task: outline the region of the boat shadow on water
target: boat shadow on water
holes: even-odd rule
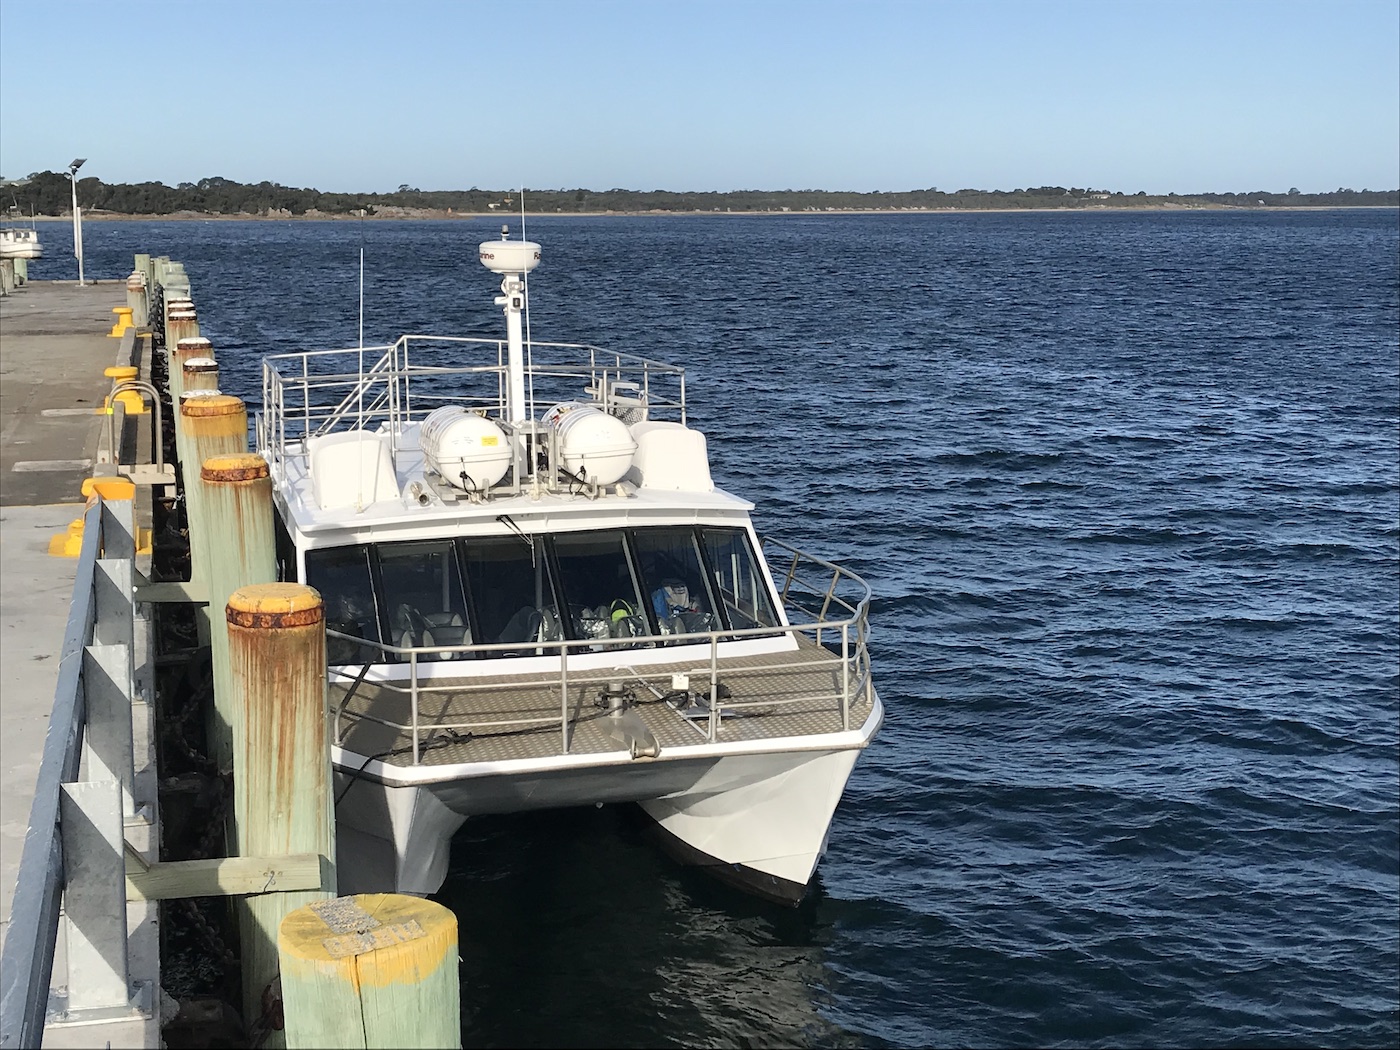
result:
[[[828,976],[825,959],[831,924],[823,919],[825,895],[818,875],[797,908],[757,899],[669,856],[658,841],[655,826],[633,805],[533,812],[468,820],[453,841],[448,879],[436,898],[459,916],[463,1043],[472,1046],[855,1046],[868,1042],[826,1020],[822,1008]]]

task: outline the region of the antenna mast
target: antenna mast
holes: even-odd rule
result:
[[[502,275],[501,294],[493,301],[503,308],[507,326],[508,362],[508,384],[507,417],[513,424],[527,419],[525,393],[522,318],[526,308],[526,294],[525,275],[539,264],[541,251],[540,244],[524,240],[514,241],[508,240],[508,226],[503,226],[501,240],[482,242],[479,247],[479,260],[492,272]]]

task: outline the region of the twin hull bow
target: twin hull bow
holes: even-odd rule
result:
[[[666,834],[671,853],[683,861],[711,868],[717,876],[764,897],[788,903],[801,900],[827,844],[827,830],[862,744],[836,750],[780,751],[652,761],[644,770],[626,761],[580,769],[485,775],[418,786],[392,786],[372,781],[350,785],[348,770],[359,766],[343,754],[336,756],[337,793],[346,793],[337,811],[341,892],[367,892],[393,885],[399,893],[431,894],[446,877],[450,838],[469,816],[596,804],[634,802]]]

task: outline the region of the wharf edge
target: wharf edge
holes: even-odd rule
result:
[[[304,853],[293,839],[266,843],[270,855],[226,857],[216,840],[256,839],[257,826],[207,819],[201,842],[191,843],[191,829],[162,827],[163,804],[172,798],[188,826],[188,793],[216,797],[214,816],[231,817],[225,788],[233,770],[196,753],[207,773],[156,777],[161,744],[188,711],[171,714],[171,683],[190,675],[191,661],[232,589],[263,580],[246,565],[190,557],[190,533],[221,541],[213,520],[182,521],[178,511],[192,488],[256,482],[259,471],[208,474],[204,453],[246,455],[246,432],[236,448],[188,446],[182,485],[177,479],[176,437],[189,438],[180,414],[181,340],[191,340],[204,370],[216,372],[209,341],[200,339],[187,279],[180,264],[138,255],[123,308],[109,305],[120,295],[120,282],[26,282],[0,304],[0,376],[4,376],[0,544],[4,552],[4,727],[3,924],[5,966],[0,1046],[181,1046],[214,1037],[257,1046],[326,1044],[325,1018],[282,1014],[275,927],[297,904],[334,897],[334,850],[322,835]],[[219,994],[175,1001],[161,985],[162,949],[175,927],[206,939],[232,979]],[[458,1040],[455,979],[451,1004],[439,998],[422,1028],[434,1044]],[[240,954],[227,948],[194,897],[223,913],[225,931],[243,925],[245,943]],[[240,692],[258,680],[260,639],[245,641]],[[299,755],[302,774],[328,776],[328,755]],[[395,945],[411,972],[419,945]],[[323,688],[312,689],[313,720],[324,715]],[[346,1029],[343,1045],[381,1045]],[[164,611],[184,611],[185,624],[164,624]],[[324,660],[302,677],[323,684]],[[430,903],[408,898],[406,915]],[[47,459],[27,458],[29,448],[44,448]],[[310,820],[333,828],[333,813]],[[242,902],[262,901],[251,914]],[[236,740],[251,734],[233,725]]]

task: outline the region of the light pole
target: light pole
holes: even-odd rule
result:
[[[76,189],[77,183],[76,172],[85,162],[86,158],[79,158],[72,161],[69,166],[68,173],[72,188],[72,208],[74,232],[74,251],[78,264],[80,286],[84,285],[82,236],[81,227],[81,214],[78,206]]]

